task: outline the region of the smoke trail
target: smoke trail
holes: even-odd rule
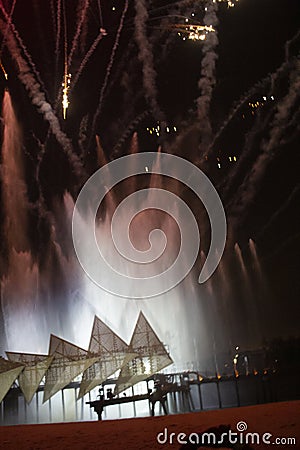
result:
[[[250,131],[246,136],[244,145],[243,150],[240,155],[237,162],[234,165],[230,173],[230,176],[222,182],[222,190],[224,197],[230,195],[231,190],[235,189],[236,184],[241,177],[241,173],[247,172],[249,164],[249,159],[252,155],[257,150],[255,144],[257,137],[267,129],[274,111],[273,107],[266,115],[263,119],[261,112],[259,110],[256,117],[254,125]]]
[[[54,0],[51,0],[50,3],[50,7],[51,15],[53,30],[53,34],[55,37],[57,33],[56,28],[56,22],[55,11],[55,7]]]
[[[85,51],[87,43],[88,25],[88,16],[86,16],[86,20],[83,22],[80,35],[79,38],[80,38],[79,49],[81,55],[83,55]],[[83,3],[86,0],[82,0],[78,2],[77,13],[78,17],[80,13],[81,12]]]
[[[70,94],[72,93],[88,61],[93,53],[97,47],[98,44],[105,34],[105,30],[100,29],[100,32],[83,59],[77,72],[76,75],[72,81],[70,89]],[[55,112],[57,112],[60,100],[62,96],[62,91],[63,87],[61,85],[60,88],[56,97],[54,108]],[[70,64],[73,55],[70,54],[68,61],[69,61],[68,64]],[[74,48],[74,40],[73,42],[74,52],[77,46],[77,44]],[[88,7],[88,4],[89,0],[87,0],[86,3],[86,7]],[[80,16],[84,18],[85,18],[85,13],[84,12],[84,16]],[[78,37],[77,39],[77,43],[78,43]],[[58,64],[58,60],[57,58],[57,62]],[[78,27],[77,30],[78,32]]]
[[[268,75],[257,83],[248,91],[244,94],[232,109],[218,132],[212,142],[207,153],[212,149],[215,143],[229,124],[240,110],[250,99],[253,95],[259,91],[264,93],[268,85],[269,87],[268,96],[271,96],[274,91],[276,83],[291,69],[296,60],[282,62],[284,63],[273,73]],[[226,180],[226,185],[222,187],[225,195],[231,190],[240,174],[243,167],[246,167],[250,154],[253,149],[253,144],[257,135],[267,127],[270,117],[273,113],[273,108],[263,120],[259,114],[252,129],[246,137],[243,151],[241,155],[230,174],[230,178]],[[291,123],[292,124],[296,117],[293,117]],[[201,162],[205,161],[203,157]],[[285,144],[283,142],[279,144]]]
[[[5,45],[6,37],[10,24],[8,23],[7,22],[7,27],[4,34],[3,35],[3,39],[1,44],[0,53],[0,59],[1,59],[4,46]],[[12,18],[16,3],[16,0],[14,0],[9,14],[10,22],[12,19]]]
[[[265,78],[256,83],[250,90],[243,94],[241,98],[234,104],[231,110],[227,116],[224,122],[221,126],[219,130],[215,135],[211,143],[209,148],[211,149],[222,134],[229,124],[239,111],[245,104],[257,91],[265,89],[266,86],[270,84],[270,73]]]
[[[99,115],[101,111],[104,95],[106,89],[110,74],[114,61],[116,51],[118,47],[120,38],[121,32],[123,28],[125,16],[127,12],[128,8],[128,0],[125,0],[125,2],[121,17],[119,26],[117,32],[109,63],[107,68],[105,77],[103,85],[101,89],[98,105],[97,109],[94,115],[92,124],[91,135],[89,145],[91,144],[95,130],[97,120]]]
[[[270,74],[251,89],[243,98],[238,104],[231,114],[226,122],[220,131],[219,135],[221,134],[233,117],[238,111],[254,94],[259,89],[265,88],[269,83],[271,86],[268,95],[270,96],[274,91],[276,82],[282,78],[292,66],[295,62],[294,60],[292,61],[284,62],[274,73],[270,75]],[[235,181],[239,175],[241,167],[246,164],[255,138],[259,132],[265,128],[272,112],[272,111],[266,116],[265,121],[257,120],[245,143],[244,151],[235,166],[230,178],[227,183],[226,188],[225,188],[228,193],[232,186],[234,186]]]
[[[136,126],[151,112],[142,110],[140,114],[136,111],[140,110],[141,101],[143,105],[144,91],[142,87],[137,88],[137,82],[134,81],[136,77],[136,59],[132,57],[132,53],[137,48],[133,39],[119,57],[118,64],[112,74],[106,89],[106,96],[108,99],[112,90],[115,89],[116,83],[122,90],[123,94],[123,98],[120,104],[121,110],[118,111],[118,117],[113,123],[113,129],[111,135],[115,138],[113,143],[112,154],[112,158],[116,157],[125,142],[132,134]]]
[[[23,58],[20,50],[16,42],[14,35],[9,30],[7,37],[7,47],[10,52],[18,67],[19,71],[18,77],[25,87],[28,92],[32,102],[37,108],[38,112],[42,114],[49,123],[52,132],[66,154],[73,168],[76,175],[79,179],[83,176],[82,167],[79,159],[76,154],[73,153],[72,145],[70,140],[61,129],[59,122],[50,104],[45,100],[45,94],[41,91],[40,86],[33,76],[27,63]],[[4,23],[0,18],[0,28],[2,31],[6,28]]]
[[[190,8],[187,7],[192,5],[189,5],[184,2],[176,2],[173,4],[167,5],[161,9],[165,10],[167,7],[167,16],[162,20],[161,24],[161,28],[167,27],[168,29],[170,22],[170,17],[179,18],[179,16],[186,17],[190,12]],[[177,38],[176,34],[172,33],[168,33],[167,36],[164,36],[163,44],[160,55],[158,55],[158,64],[163,60],[165,60],[169,53],[171,49],[176,43]],[[154,10],[155,12],[161,8],[159,8]],[[153,11],[149,10],[150,14]]]
[[[97,1],[99,13],[100,25],[102,28],[103,26],[103,19],[102,14],[101,1],[99,0]]]
[[[49,228],[51,231],[51,224],[49,218],[50,211],[47,211],[45,199],[43,194],[42,187],[40,181],[40,174],[41,166],[46,150],[46,143],[42,143],[33,132],[33,137],[38,145],[39,151],[37,155],[37,162],[34,176],[37,184],[38,190],[38,199],[35,205],[30,205],[34,207],[32,208],[37,208],[38,212],[38,220],[44,219],[48,220]]]
[[[285,47],[285,59],[287,63],[290,59],[291,48],[294,43],[300,38],[300,30],[298,30],[298,31],[290,40],[286,42]]]
[[[295,66],[295,70],[291,73],[290,78],[290,83],[289,90],[287,94],[282,101],[278,104],[277,108],[277,112],[274,119],[272,129],[270,135],[271,138],[268,143],[264,143],[263,149],[266,153],[276,147],[277,142],[280,142],[280,137],[284,134],[285,128],[288,122],[292,109],[294,105],[297,101],[299,97],[300,79],[300,61],[296,61]]]
[[[261,230],[258,236],[257,235],[257,240],[261,238],[265,233],[274,223],[277,219],[283,212],[287,210],[294,200],[299,195],[300,189],[300,184],[298,184],[293,190],[291,194],[290,194],[288,198],[280,207],[271,217],[267,223]]]
[[[298,109],[294,114],[292,118],[288,124],[286,126],[287,132],[287,136],[284,140],[283,137],[280,142],[280,146],[284,146],[287,145],[294,140],[297,136],[300,130],[300,108],[298,108]],[[293,129],[294,130],[291,134],[289,131]]]
[[[88,51],[85,56],[76,74],[76,75],[72,81],[70,92],[71,90],[71,93],[77,83],[85,66],[93,53],[95,50],[98,44],[104,36],[105,35],[102,30],[100,32]]]
[[[89,7],[89,0],[85,0],[83,5],[78,12],[80,13],[80,15],[77,20],[77,27],[75,35],[72,43],[72,47],[68,58],[68,66],[70,66],[71,65],[73,56],[77,48],[78,44],[79,37],[81,32],[82,26],[85,20],[88,7]]]
[[[61,29],[61,0],[58,0],[57,3],[57,17],[56,21],[57,27],[56,37],[55,46],[55,53],[56,57],[55,66],[55,73],[57,77],[58,71],[59,61],[60,49]]]
[[[86,114],[81,120],[79,128],[78,139],[78,143],[80,150],[81,154],[80,156],[82,160],[84,159],[85,149],[85,144],[87,140],[87,136],[88,118],[88,114]]]
[[[209,32],[203,45],[203,57],[201,63],[201,77],[198,83],[199,88],[201,93],[199,98],[197,100],[197,110],[199,125],[201,145],[202,149],[206,150],[206,146],[212,141],[212,130],[209,115],[213,89],[216,83],[215,73],[216,65],[216,61],[218,57],[216,50],[218,43],[218,38],[217,31],[213,32]],[[204,24],[206,26],[212,26],[216,31],[216,27],[218,24],[218,19],[217,15],[218,7],[217,3],[212,2],[208,2],[205,7]]]
[[[118,141],[116,145],[114,147],[112,151],[112,159],[116,158],[122,146],[125,142],[130,136],[136,128],[140,122],[146,118],[151,113],[148,111],[144,111],[131,122],[126,129],[126,130]]]
[[[268,141],[263,142],[262,147],[262,151],[243,183],[239,188],[233,209],[234,215],[238,215],[242,213],[246,205],[253,200],[259,187],[267,165],[274,159],[276,150],[278,149],[281,138],[284,133],[292,110],[295,103],[299,99],[300,81],[300,62],[298,61],[295,65],[295,69],[290,76],[290,83],[288,92],[284,98],[278,103],[277,108],[270,132],[270,137]]]
[[[8,26],[7,26],[6,30],[2,29],[3,35],[6,31],[6,36],[8,33],[10,28],[14,34],[15,37],[18,42],[19,45],[27,59],[31,68],[35,75],[37,80],[43,88],[43,90],[45,90],[44,85],[30,55],[13,23],[10,15],[8,15],[2,3],[0,3],[0,8],[6,20]]]
[[[149,103],[154,114],[157,120],[163,120],[163,116],[158,104],[157,100],[156,73],[154,67],[153,49],[147,36],[146,26],[149,15],[148,14],[146,0],[135,0],[135,9],[136,13],[134,21],[135,27],[134,35],[138,46],[138,57],[142,64],[143,78],[143,83],[144,85],[146,98]]]
[[[274,89],[274,86],[277,80],[286,73],[291,67],[294,64],[295,58],[290,59],[290,49],[291,45],[299,39],[300,35],[300,30],[291,40],[287,42],[285,47],[286,51],[286,56],[285,60],[274,73],[269,74],[264,78],[258,82],[245,93],[242,96],[233,106],[219,130],[215,135],[213,140],[210,146],[212,148],[223,132],[231,121],[239,111],[244,105],[257,91],[262,90],[266,88],[266,86],[271,85],[271,93]]]
[[[175,138],[173,142],[167,146],[167,153],[173,153],[175,152],[182,155],[188,159],[191,157],[190,152],[187,153],[187,149],[196,148],[199,144],[199,131],[197,125],[194,121],[191,123],[185,122],[181,122],[181,130],[179,134],[175,136]],[[193,160],[194,164],[198,166],[200,165],[201,161],[197,161]]]

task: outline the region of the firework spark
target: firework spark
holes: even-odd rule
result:
[[[8,80],[8,76],[7,72],[6,72],[4,67],[1,61],[0,62],[0,66],[4,75],[5,79]]]
[[[69,101],[68,95],[70,87],[71,76],[72,75],[67,72],[67,68],[66,68],[64,76],[64,80],[62,84],[63,89],[62,102],[63,112],[63,116],[64,120],[66,120],[66,116],[67,110],[69,106],[70,102]]]
[[[206,39],[206,35],[211,32],[215,32],[215,29],[211,26],[201,25],[197,25],[193,24],[188,26],[184,24],[174,24],[169,27],[171,30],[175,30],[179,36],[183,36],[183,40],[187,39],[195,41],[202,40],[202,41]]]

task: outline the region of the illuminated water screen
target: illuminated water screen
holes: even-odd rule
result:
[[[291,14],[289,26],[280,26],[280,52],[264,36],[263,21],[270,12],[264,4],[259,12],[245,0],[228,2],[200,1],[151,2],[122,0],[115,5],[93,0],[53,1],[42,2],[0,2],[2,90],[1,217],[2,221],[1,276],[1,353],[16,351],[47,354],[51,332],[87,350],[94,316],[98,316],[128,343],[140,311],[144,312],[151,325],[167,348],[174,362],[168,371],[197,370],[210,374],[234,371],[232,360],[237,345],[244,350],[260,348],[266,339],[295,332],[296,295],[288,281],[294,274],[294,246],[299,238],[293,223],[295,204],[299,195],[296,169],[288,164],[294,154],[299,131],[296,123],[299,112],[299,63],[295,57],[299,38]],[[194,267],[182,281],[172,289],[149,299],[132,299],[132,279],[123,285],[124,298],[107,292],[91,281],[77,260],[72,241],[72,214],[78,194],[86,181],[98,168],[122,156],[147,151],[157,151],[157,158],[139,175],[123,181],[107,194],[97,213],[96,232],[99,247],[122,273],[130,273],[128,262],[112,249],[111,219],[118,204],[135,191],[147,188],[169,190],[190,206],[199,228],[201,244]],[[211,238],[211,227],[205,208],[188,188],[177,180],[152,174],[152,169],[159,166],[161,152],[178,155],[192,162],[210,178],[222,199],[227,219],[228,233],[225,251],[217,270],[205,284],[198,284],[198,277],[208,254]],[[168,214],[150,209],[137,215],[130,226],[130,239],[140,252],[149,249],[149,233],[156,228],[162,230],[168,239],[165,253],[153,267],[158,273],[168,268],[180,250],[180,227],[188,231],[191,224],[184,214],[179,213],[180,225]],[[90,214],[88,206],[81,223],[83,246]],[[250,37],[244,25],[257,18],[256,36]],[[132,212],[128,207],[119,216],[120,224],[127,224]],[[148,199],[160,200],[156,189],[140,205],[146,208]],[[287,296],[290,302],[286,319],[281,319]],[[245,50],[254,57],[248,61],[239,59]],[[254,53],[258,41],[265,56]],[[148,269],[137,265],[134,277]],[[180,267],[184,271],[189,262],[183,258]],[[278,29],[278,17],[273,26]],[[278,261],[286,261],[280,268]]]

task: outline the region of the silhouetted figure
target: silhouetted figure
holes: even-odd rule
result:
[[[151,393],[149,399],[151,403],[151,415],[154,416],[155,414],[155,406],[156,402],[160,402],[161,405],[166,416],[168,414],[167,407],[166,409],[167,394],[163,389],[161,385],[157,384],[153,393]]]
[[[104,400],[104,390],[105,389],[101,388],[98,390],[99,394],[97,397],[98,398],[100,399],[98,400]]]
[[[114,397],[114,395],[112,391],[112,389],[107,389],[107,399],[110,399]]]

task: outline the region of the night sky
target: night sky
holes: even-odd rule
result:
[[[287,119],[276,124],[277,106],[292,95],[288,88],[293,84],[300,87],[299,68],[300,35],[290,45],[289,57],[286,61],[286,43],[300,31],[300,4],[298,0],[240,0],[230,9],[225,2],[218,5],[218,15],[215,77],[209,110],[212,133],[205,160],[198,124],[197,101],[201,93],[197,85],[201,76],[201,63],[204,51],[202,41],[183,40],[177,33],[175,24],[185,24],[186,18],[199,24],[203,24],[205,1],[147,1],[148,11],[144,37],[152,53],[153,71],[149,76],[154,83],[153,91],[156,95],[156,108],[147,91],[143,77],[143,63],[139,57],[141,41],[137,43],[134,0],[130,0],[121,29],[120,25],[126,4],[124,0],[90,1],[69,71],[72,75],[67,120],[62,119],[60,91],[64,73],[64,51],[69,56],[78,19],[86,4],[84,0],[41,1],[37,0],[19,1],[15,5],[12,21],[32,60],[31,72],[58,118],[61,130],[69,137],[82,168],[82,176],[78,177],[74,167],[49,129],[49,124],[33,102],[19,75],[19,67],[10,48],[3,42],[1,49],[1,61],[8,75],[8,83],[1,73],[1,97],[8,86],[23,133],[24,167],[30,207],[29,247],[38,262],[43,265],[43,253],[52,239],[46,216],[40,210],[52,212],[56,201],[67,189],[75,199],[86,178],[98,168],[94,135],[98,134],[107,160],[127,154],[133,133],[137,131],[141,151],[156,150],[159,144],[164,151],[180,155],[196,163],[213,181],[224,203],[229,225],[229,246],[237,241],[248,259],[248,238],[254,239],[263,272],[264,291],[259,300],[266,304],[271,315],[268,319],[268,328],[261,333],[264,339],[299,335],[299,199],[299,135],[300,89],[290,104]],[[101,27],[108,33],[102,38],[84,67],[74,89],[72,84],[89,49],[99,33]],[[262,167],[255,164],[277,130],[280,142],[269,147],[268,162]],[[2,247],[1,274],[7,274],[7,257],[9,250],[4,242]],[[35,177],[41,145],[45,150],[37,181]],[[1,5],[9,12],[14,1],[2,0]],[[1,43],[6,21],[1,9]],[[158,120],[165,133],[148,132],[157,126]],[[282,70],[277,78],[271,77],[281,65]],[[28,63],[28,57],[22,49],[22,56]],[[1,209],[3,222],[6,213]]]

